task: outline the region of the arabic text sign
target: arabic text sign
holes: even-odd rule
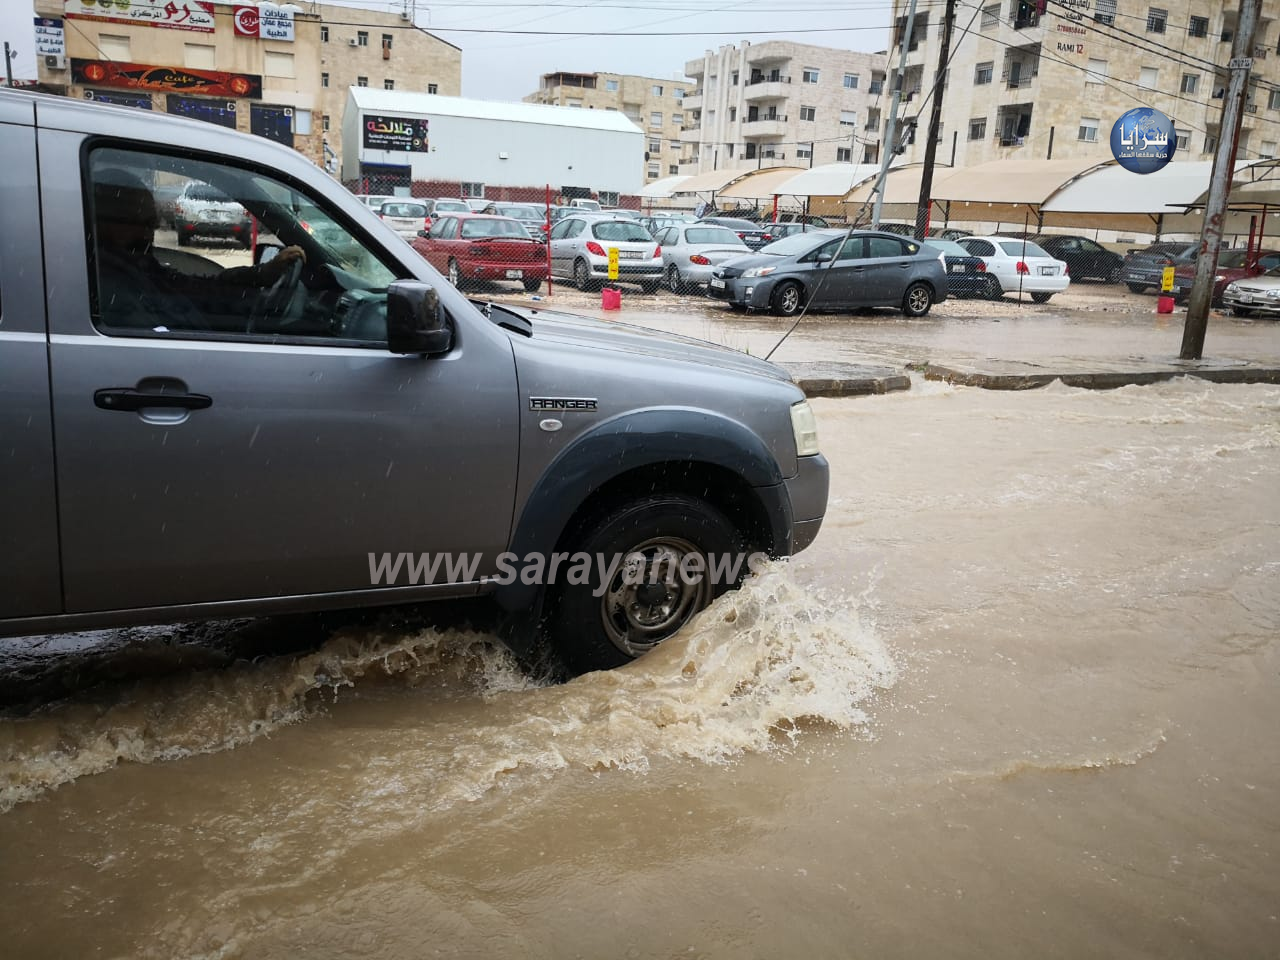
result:
[[[234,32],[238,36],[255,37],[266,39],[292,42],[295,38],[293,10],[262,3],[262,6],[235,6],[233,13]]]
[[[227,97],[262,98],[262,80],[260,75],[235,74],[216,71],[72,58],[72,79],[74,83],[149,91],[166,91]]]
[[[363,146],[368,149],[375,149],[417,152],[428,152],[428,120],[424,118],[412,118],[364,115]]]
[[[103,21],[123,22],[209,33],[215,30],[214,4],[205,0],[64,0],[64,13],[67,18]]]
[[[34,21],[36,52],[39,56],[51,55],[58,56],[65,56],[66,50],[63,23],[61,19],[40,18],[36,17]]]

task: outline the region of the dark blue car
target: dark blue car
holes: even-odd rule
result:
[[[952,296],[985,296],[989,290],[990,280],[987,275],[985,262],[979,257],[972,254],[956,241],[930,237],[923,246],[936,250],[942,256],[946,269],[949,291]]]

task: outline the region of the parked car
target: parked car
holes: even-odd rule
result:
[[[245,208],[228,197],[220,190],[206,183],[192,181],[187,183],[174,201],[173,220],[178,246],[188,246],[196,237],[233,239],[246,248],[251,246],[253,234],[252,218]]]
[[[1056,293],[1066,290],[1071,282],[1067,263],[1051,256],[1033,241],[1005,236],[960,237],[956,242],[970,254],[982,258],[986,269],[985,295],[992,299],[1001,299],[1006,292],[1027,291],[1035,303],[1045,303]]]
[[[630,219],[638,221],[642,220],[643,216],[641,212],[636,210],[621,208],[605,208],[599,211],[600,213],[622,219]]]
[[[697,218],[691,215],[663,214],[643,217],[639,220],[640,224],[656,238],[658,234],[668,227],[696,222]]]
[[[531,236],[523,224],[514,218],[480,214],[449,214],[436,218],[426,236],[414,238],[412,245],[432,266],[446,275],[453,286],[460,290],[475,280],[512,280],[521,282],[527,291],[535,291],[547,277],[546,247]]]
[[[987,296],[988,286],[985,260],[974,255],[956,241],[939,238],[931,238],[925,242],[925,246],[937,251],[942,260],[947,273],[949,296]]]
[[[713,216],[700,219],[697,223],[718,225],[733,230],[751,250],[757,250],[774,240],[775,236],[770,231],[771,225],[762,225],[748,220],[728,217]]]
[[[481,212],[491,201],[484,198],[465,198],[465,203],[472,212]]]
[[[423,201],[429,207],[429,215],[433,217],[447,213],[465,213],[472,212],[472,208],[465,200],[454,198],[431,198]]]
[[[947,275],[937,252],[911,240],[879,232],[855,231],[828,229],[789,236],[749,255],[729,260],[714,268],[707,294],[742,309],[770,309],[782,316],[792,316],[809,306],[822,309],[892,306],[900,308],[909,317],[926,315],[933,304],[946,298],[948,291]]]
[[[1165,241],[1152,244],[1144,248],[1131,249],[1124,259],[1122,278],[1131,292],[1139,293],[1150,287],[1160,289],[1163,282],[1163,272],[1168,267],[1176,267],[1194,260],[1199,244],[1182,241],[1174,242]]]
[[[364,194],[357,194],[355,197],[371,209],[376,211],[385,202],[397,199],[396,195]]]
[[[927,237],[931,240],[935,239],[950,240],[954,241],[964,237],[972,235],[972,231],[956,228],[939,228],[935,227],[928,230]]]
[[[1258,314],[1273,317],[1280,316],[1280,267],[1275,267],[1262,274],[1247,279],[1235,280],[1226,284],[1222,297],[1223,305],[1231,309],[1232,313],[1237,316],[1248,317]]]
[[[1120,255],[1103,247],[1087,237],[1050,234],[1038,234],[1030,238],[1051,257],[1067,263],[1072,279],[1094,278],[1110,283],[1121,282],[1123,272],[1124,260]]]
[[[631,661],[680,629],[716,596],[742,582],[751,552],[786,557],[810,545],[827,505],[828,467],[819,451],[814,413],[785,370],[734,349],[526,307],[473,303],[306,156],[268,139],[161,113],[4,89],[0,93],[8,183],[0,213],[0,237],[41,237],[41,243],[7,244],[0,265],[6,339],[0,353],[0,428],[11,463],[0,505],[0,635],[19,636],[225,617],[251,617],[467,597],[488,598],[504,616],[500,636],[526,655],[542,630],[574,671]],[[146,266],[152,244],[129,243],[114,226],[123,222],[149,237],[155,216],[148,185],[161,173],[214,186],[262,221],[256,257],[288,268],[239,267],[245,296],[226,297],[221,264],[185,249],[173,262],[201,265],[181,278]],[[313,229],[347,230],[352,254],[338,260],[301,222],[304,210]],[[719,580],[667,574],[707,568],[709,556],[737,571]],[[36,153],[45,130],[56,135],[60,149]],[[280,245],[302,247],[307,258],[283,257]],[[582,571],[579,555],[611,564]]]
[[[737,234],[725,227],[698,223],[671,226],[659,231],[655,238],[660,247],[666,287],[673,292],[682,293],[689,287],[705,286],[710,279],[713,267],[729,259],[749,253],[750,249]]]
[[[570,215],[554,225],[549,236],[552,277],[572,280],[580,290],[594,289],[608,278],[609,248],[618,248],[619,281],[639,284],[645,293],[656,291],[662,279],[664,269],[661,250],[652,237],[638,222],[628,219],[618,219],[589,213]]]
[[[583,211],[600,212],[602,208],[600,203],[596,200],[587,198],[575,198],[570,200],[568,206],[572,208],[576,211]]]
[[[769,239],[766,242],[765,246],[779,239],[800,233],[814,232],[825,227],[797,221],[787,222],[770,223],[763,225]]]
[[[378,210],[379,217],[401,236],[411,240],[422,230],[430,227],[429,207],[420,201],[398,200],[384,202]]]
[[[487,205],[481,212],[488,214],[516,219],[522,223],[531,237],[541,240],[545,238],[545,210],[532,204],[494,202]]]
[[[1217,304],[1222,301],[1225,287],[1230,283],[1259,275],[1280,265],[1280,250],[1258,250],[1236,249],[1220,251],[1212,295],[1212,302]],[[1194,260],[1176,267],[1172,294],[1178,301],[1189,298],[1194,281],[1196,264]]]

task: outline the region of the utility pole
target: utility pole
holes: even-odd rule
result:
[[[1212,298],[1229,189],[1233,176],[1243,112],[1242,108],[1251,66],[1254,36],[1259,17],[1261,0],[1241,0],[1229,69],[1229,77],[1223,105],[1219,141],[1215,155],[1196,265],[1195,278],[1190,297],[1179,359],[1201,360],[1207,327],[1207,317]]]
[[[6,41],[4,45],[5,68],[7,84],[8,88],[13,88],[14,84],[13,79],[11,60],[17,53],[10,53],[10,44]]]
[[[879,228],[887,175],[892,156],[896,156],[897,116],[901,93],[901,89],[905,74],[908,51],[913,32],[917,0],[910,0],[909,9],[901,36],[901,55],[896,77],[893,84],[890,114],[882,147],[881,169],[875,190],[872,224],[874,230]]]
[[[932,185],[945,83],[945,79],[955,12],[955,0],[947,0],[946,4],[935,83],[932,95],[932,104],[915,225],[915,237],[924,241],[930,216]]]

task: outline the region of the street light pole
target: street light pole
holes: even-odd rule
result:
[[[10,89],[14,87],[11,60],[15,56],[17,52],[11,53],[9,43],[6,41],[4,45],[5,71],[6,75],[7,85]]]
[[[1259,17],[1261,0],[1241,0],[1229,69],[1229,77],[1224,99],[1219,141],[1215,155],[1196,264],[1195,278],[1189,301],[1180,356],[1184,360],[1201,360],[1207,327],[1207,318],[1212,299],[1228,195],[1234,169],[1243,112],[1242,108],[1252,62],[1253,40]]]

